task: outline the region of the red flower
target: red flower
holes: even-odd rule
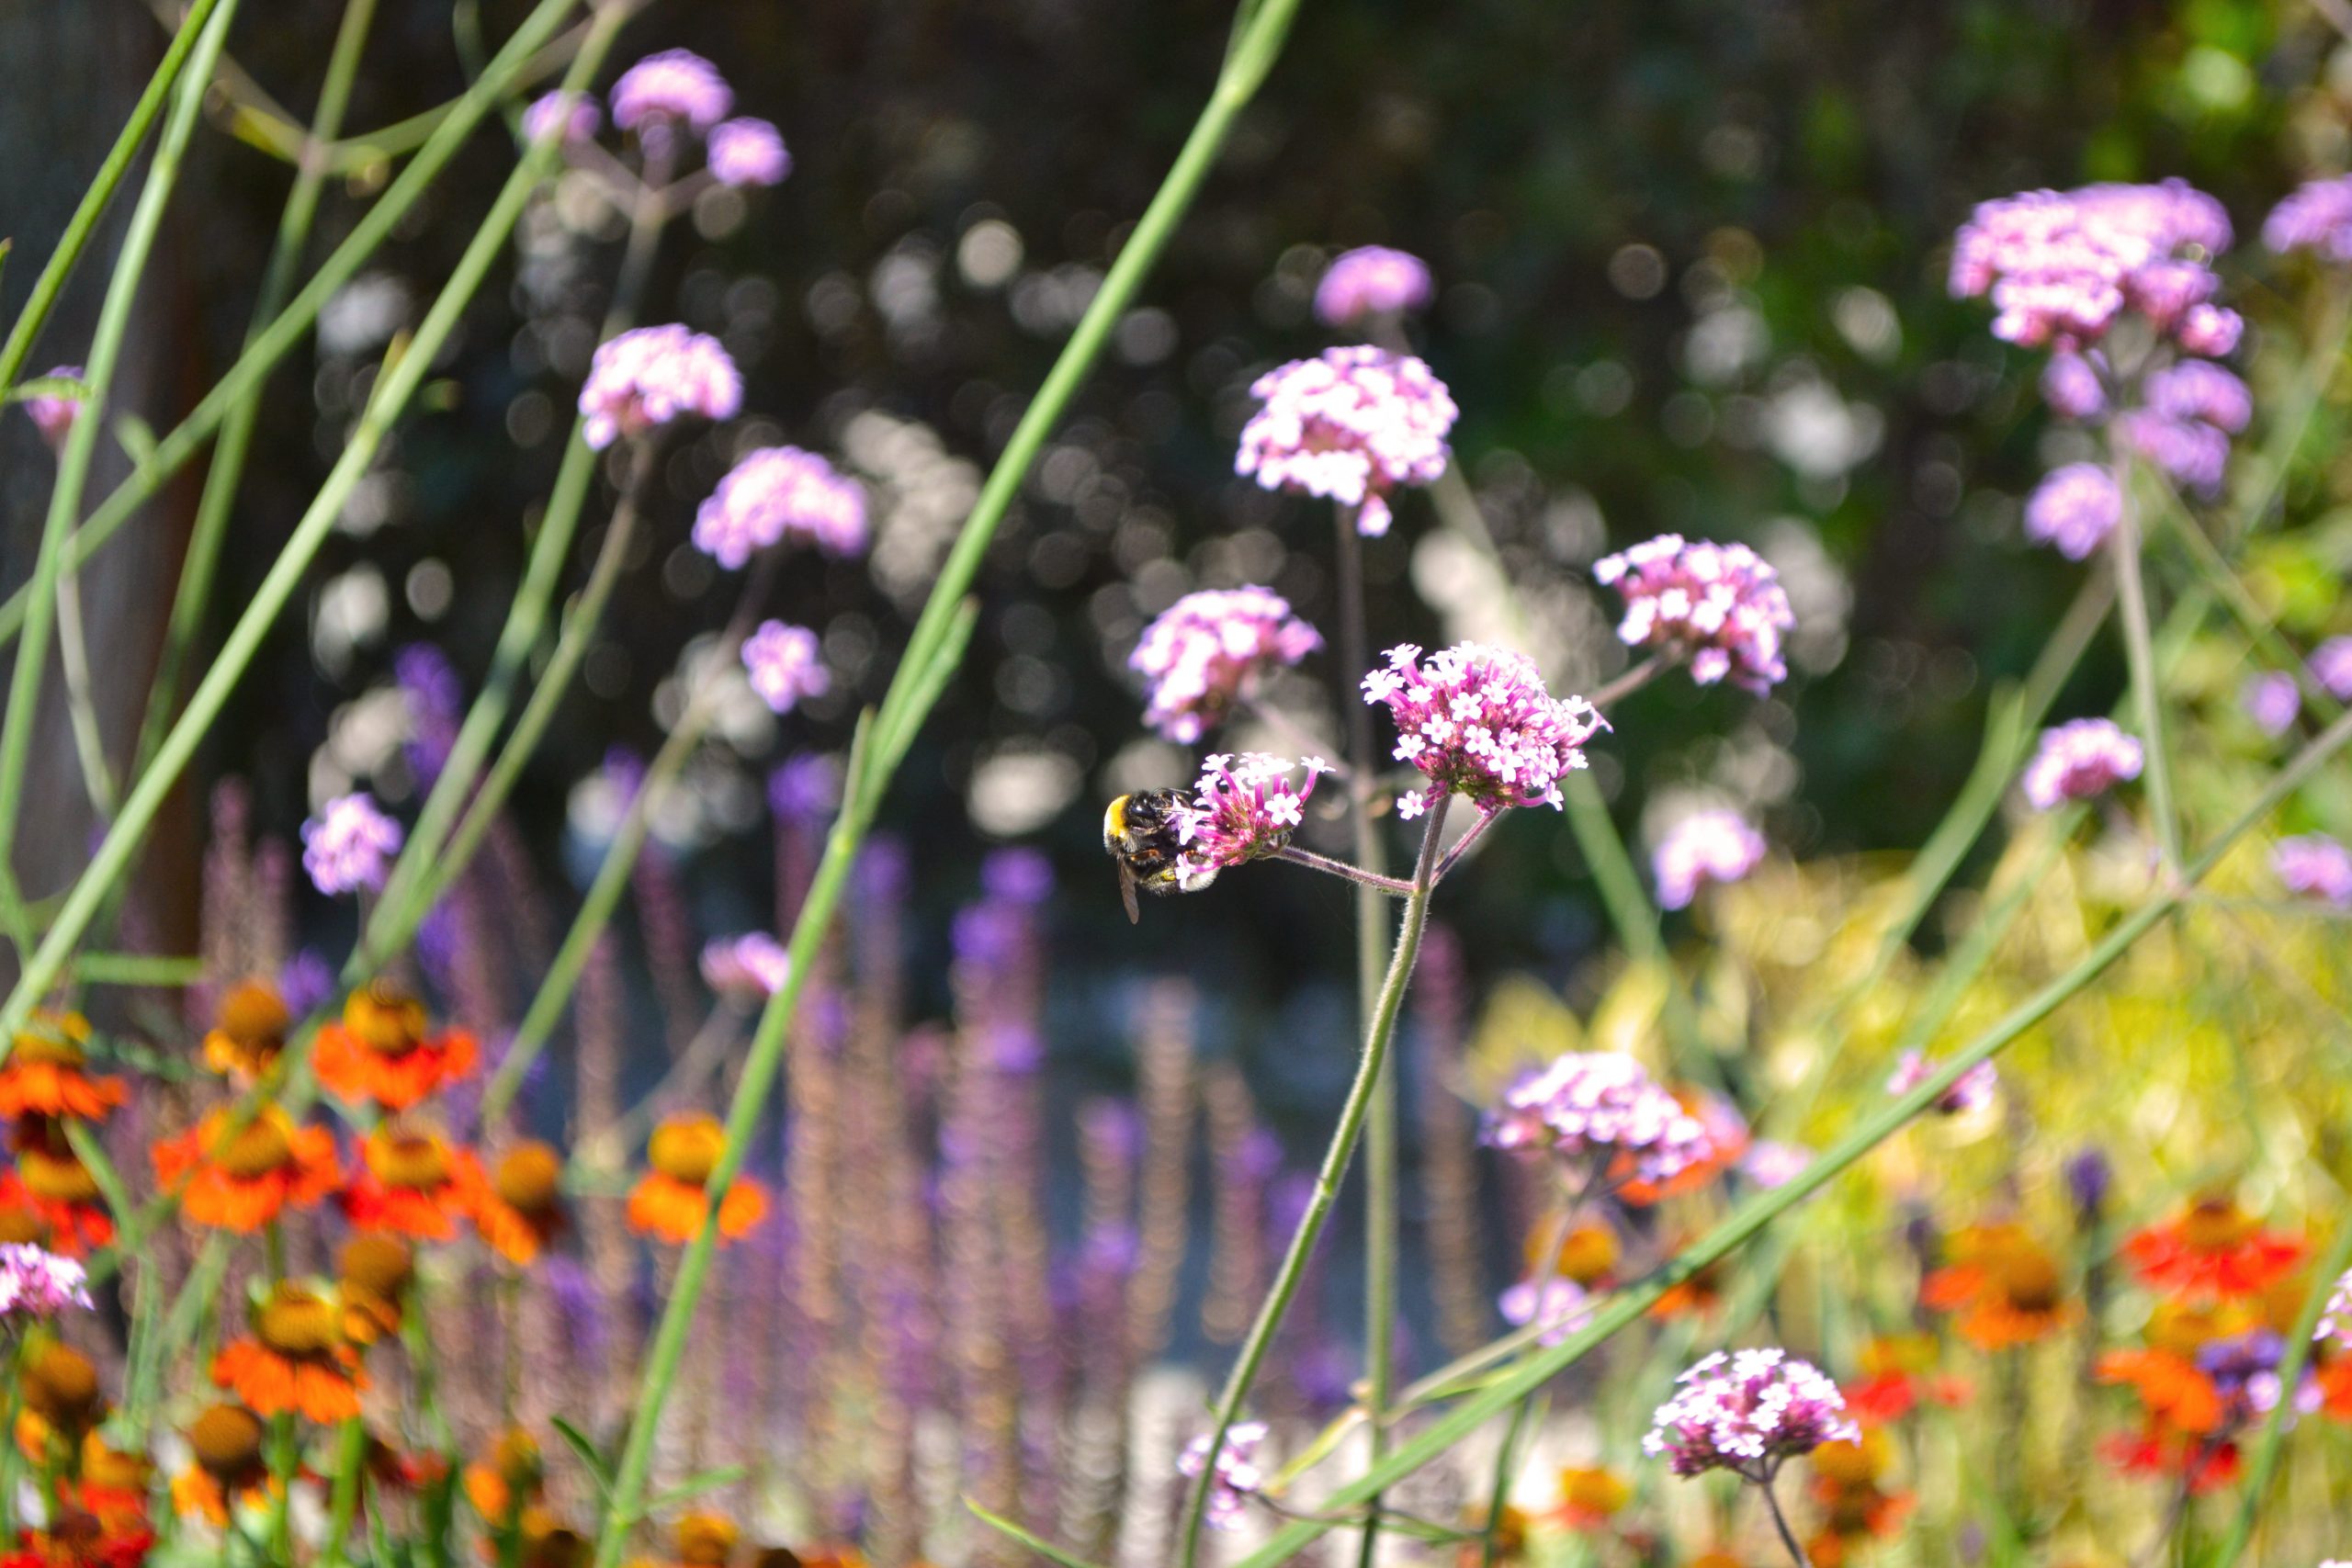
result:
[[[350,994],[341,1021],[321,1029],[313,1051],[312,1066],[321,1084],[347,1101],[375,1104],[390,1112],[408,1109],[437,1090],[470,1076],[480,1057],[473,1035],[458,1029],[427,1036],[428,1018],[422,1003],[387,981],[378,980]]]
[[[683,1246],[698,1235],[708,1210],[707,1185],[725,1148],[725,1132],[717,1118],[707,1114],[671,1117],[657,1129],[649,1143],[650,1169],[628,1196],[628,1224],[638,1232]],[[749,1179],[738,1179],[719,1203],[718,1228],[721,1237],[731,1241],[749,1232],[765,1214],[768,1201],[763,1189]]]
[[[282,1107],[266,1102],[241,1127],[234,1127],[231,1110],[216,1111],[189,1131],[155,1143],[150,1151],[161,1185],[181,1193],[182,1213],[193,1224],[246,1234],[257,1231],[288,1207],[312,1208],[340,1184],[342,1173],[331,1134],[322,1127],[297,1127]]]
[[[2263,1229],[2227,1195],[2207,1195],[2173,1220],[2139,1231],[2127,1241],[2124,1250],[2142,1280],[2155,1289],[2187,1294],[2234,1298],[2257,1296],[2294,1269],[2305,1253],[2301,1238]]]

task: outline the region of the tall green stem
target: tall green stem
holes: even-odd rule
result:
[[[198,37],[121,244],[95,328],[84,374],[88,394],[64,441],[30,581],[25,634],[17,645],[5,719],[0,721],[0,890],[13,905],[17,899],[14,851],[24,798],[24,782],[58,601],[65,540],[79,515],[91,463],[107,424],[107,407],[131,313],[212,73],[236,9],[236,0],[219,0]]]
[[[1241,1560],[1236,1568],[1275,1568],[1339,1523],[1334,1517],[1421,1468],[1644,1314],[1668,1290],[1736,1249],[1818,1190],[1933,1104],[1961,1077],[2041,1022],[2111,967],[2138,940],[2171,915],[2233,846],[2352,739],[2352,714],[2331,724],[2271,780],[2249,807],[2186,867],[2179,881],[2166,884],[2107,932],[2075,965],[2031,996],[1906,1094],[1891,1098],[1785,1185],[1756,1197],[1640,1284],[1621,1291],[1596,1313],[1589,1325],[1556,1346],[1540,1348],[1427,1425],[1364,1475],[1342,1485],[1324,1501],[1324,1517],[1294,1520]]]
[[[1384,985],[1367,1031],[1357,1072],[1304,1210],[1276,1276],[1219,1395],[1207,1440],[1208,1461],[1189,1490],[1181,1532],[1180,1563],[1185,1568],[1195,1565],[1207,1501],[1228,1431],[1248,1395],[1265,1357],[1296,1292],[1352,1156],[1388,1057],[1398,1015],[1424,931],[1442,828],[1453,797],[1439,794],[1430,807],[1409,894]],[[1358,1499],[1368,1504],[1382,1489],[1373,1485]]]
[[[963,601],[991,540],[1049,434],[1095,362],[1215,163],[1236,119],[1253,96],[1278,56],[1300,0],[1259,0],[1227,55],[1207,106],[1001,456],[945,560],[883,704],[860,728],[841,809],[792,933],[790,976],[763,1010],[729,1110],[726,1147],[707,1183],[712,1212],[685,1253],[653,1338],[597,1544],[599,1568],[617,1565],[643,1500],[654,1439],[715,1250],[718,1202],[737,1177],[781,1066],[786,1028],[885,788],[960,659],[974,616]]]
[[[2163,863],[2167,874],[2177,873],[2182,863],[2182,838],[2165,732],[2141,554],[2142,543],[2133,483],[2133,467],[2119,446],[2111,468],[2120,500],[2120,518],[2109,538],[2116,578],[2137,722],[2144,745],[2148,797]]]

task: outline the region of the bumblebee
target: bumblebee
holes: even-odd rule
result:
[[[1122,898],[1131,923],[1140,922],[1139,889],[1160,897],[1180,891],[1176,863],[1182,848],[1175,818],[1180,809],[1193,805],[1193,796],[1177,789],[1152,789],[1119,796],[1106,807],[1103,820],[1103,846],[1117,866]]]

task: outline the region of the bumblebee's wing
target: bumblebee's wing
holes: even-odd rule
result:
[[[1133,870],[1123,857],[1114,861],[1117,869],[1121,895],[1125,908],[1131,924],[1140,924],[1140,907],[1137,896],[1137,879]]]

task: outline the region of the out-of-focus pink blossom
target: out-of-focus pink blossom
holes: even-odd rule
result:
[[[763,623],[742,643],[741,659],[752,686],[772,710],[781,715],[792,711],[803,699],[822,694],[830,689],[830,675],[823,663],[819,637],[813,630],[772,620]]]
[[[2272,870],[2290,892],[2319,899],[2341,908],[2352,908],[2352,852],[2336,840],[2320,833],[2281,839],[2272,849]]]
[[[1656,1411],[1653,1429],[1643,1440],[1646,1454],[1667,1457],[1675,1474],[1687,1477],[1719,1469],[1733,1472],[1754,1483],[1768,1483],[1785,1460],[1804,1455],[1829,1441],[1859,1442],[1859,1427],[1846,1416],[1846,1403],[1837,1384],[1815,1366],[1779,1348],[1757,1348],[1709,1355],[1678,1377],[1678,1393]]]
[[[2282,671],[2265,671],[2249,678],[2241,691],[2241,703],[2248,716],[2267,733],[2275,736],[2284,733],[2293,726],[2301,711],[2301,696],[2296,678]]]
[[[1936,1099],[1933,1107],[1940,1115],[1956,1116],[1990,1104],[1998,1090],[1998,1075],[1989,1059],[1969,1067]],[[1938,1066],[1917,1048],[1904,1052],[1886,1085],[1889,1096],[1905,1096],[1934,1075]]]
[[[1690,906],[1703,883],[1727,884],[1742,880],[1764,857],[1767,847],[1763,837],[1736,811],[1719,808],[1695,812],[1672,825],[1654,852],[1653,866],[1660,907],[1676,910]]]
[[[2340,636],[2327,639],[2315,649],[2310,659],[2310,666],[2315,677],[2329,693],[2340,700],[2352,700],[2352,637]]]
[[[1629,1055],[1613,1052],[1571,1053],[1520,1076],[1506,1089],[1499,1105],[1487,1116],[1480,1137],[1491,1147],[1547,1155],[1570,1168],[1577,1179],[1663,1183],[1716,1155],[1703,1124]]]
[[[1240,1523],[1249,1499],[1261,1489],[1265,1476],[1253,1457],[1269,1432],[1264,1422],[1236,1422],[1227,1428],[1224,1443],[1217,1453],[1202,1520],[1209,1529],[1230,1529]],[[1203,1434],[1191,1440],[1178,1459],[1178,1470],[1184,1478],[1197,1479],[1208,1466],[1211,1434]]]
[[[1466,794],[1482,811],[1536,805],[1562,806],[1559,780],[1587,764],[1583,746],[1607,724],[1583,698],[1553,699],[1532,661],[1513,651],[1465,642],[1420,660],[1420,648],[1405,644],[1388,651],[1386,667],[1369,672],[1361,683],[1366,703],[1387,705],[1399,735],[1392,756],[1421,771],[1440,795]],[[1417,790],[1398,798],[1399,812],[1408,818],[1419,816],[1430,803],[1426,792]]]
[[[771,186],[783,182],[793,165],[777,127],[763,119],[741,118],[722,122],[710,130],[706,155],[710,174],[722,184],[736,187]]]
[[[2199,421],[2232,434],[2243,432],[2252,419],[2252,396],[2245,382],[2233,372],[2204,360],[2187,358],[2148,375],[2142,388],[2144,405],[2158,415],[2179,421]]]
[[[2177,343],[2188,353],[2219,358],[2235,352],[2243,334],[2244,322],[2237,311],[2210,304],[2199,304],[2187,310],[2174,332]]]
[[[1813,1151],[1800,1145],[1770,1140],[1759,1140],[1750,1145],[1737,1165],[1742,1175],[1761,1189],[1774,1190],[1786,1185],[1803,1172],[1815,1158]]]
[[[2021,781],[2029,803],[2037,810],[2050,811],[2064,802],[2095,798],[2120,782],[2139,777],[2143,761],[2142,743],[2105,718],[2082,718],[2044,730],[2036,754],[2025,770]]]
[[[741,458],[699,506],[692,534],[693,543],[729,570],[740,570],[759,551],[787,538],[810,544],[833,556],[850,556],[864,549],[868,536],[864,489],[818,454],[786,446],[756,449]]]
[[[2091,419],[2105,412],[2109,396],[2098,367],[2104,358],[2095,351],[2088,355],[2064,351],[2052,354],[2043,369],[2041,384],[2045,401],[2058,413],[2075,419]]]
[[[2220,491],[2230,454],[2229,439],[2222,431],[2201,421],[2175,419],[2145,408],[2127,411],[2119,415],[2114,424],[2127,444],[2149,462],[2187,489],[2210,497]]]
[[[2029,540],[2051,545],[2070,559],[2081,560],[2092,554],[2120,522],[2122,499],[2112,475],[2101,465],[2085,462],[2064,465],[2047,475],[2026,502],[2023,529]]]
[[[548,93],[533,102],[524,113],[522,126],[526,140],[534,142],[550,135],[566,143],[587,141],[594,138],[602,124],[602,113],[597,104],[585,95],[560,90]]]
[[[707,132],[724,119],[731,108],[734,95],[713,63],[687,50],[674,49],[646,57],[622,74],[610,92],[614,123],[623,130],[637,130],[647,141],[666,133],[672,123],[683,123],[698,134]]]
[[[2152,186],[2100,185],[2068,192],[2035,191],[1982,203],[1956,237],[1950,282],[1955,297],[1990,296],[1996,311],[1994,334],[2024,346],[2077,346],[2097,341],[2126,309],[2137,310],[2161,329],[2210,343],[2223,330],[2208,300],[2216,286],[2205,264],[2232,243],[2230,224],[2219,203],[2177,179]],[[2228,352],[2197,346],[2191,352]]]
[[[382,888],[391,860],[405,840],[401,826],[380,811],[368,793],[356,792],[329,799],[317,817],[305,821],[300,829],[304,869],[317,890],[330,897]]]
[[[1317,284],[1314,301],[1317,316],[1333,326],[1350,325],[1369,315],[1392,315],[1420,309],[1430,299],[1431,280],[1427,264],[1408,253],[1373,244],[1347,251],[1333,261]]]
[[[1687,656],[1691,678],[1702,685],[1726,680],[1760,696],[1787,676],[1781,639],[1796,622],[1774,569],[1747,546],[1685,540],[1680,535],[1668,533],[1595,562],[1594,580],[1616,587],[1626,606],[1617,635],[1630,647],[1660,649]]]
[[[2332,1341],[2339,1350],[2352,1351],[2352,1271],[2347,1271],[2335,1281],[2330,1296],[2315,1325],[2314,1340]]]
[[[690,412],[714,421],[730,418],[741,409],[741,381],[732,360],[716,339],[674,323],[626,331],[597,348],[578,403],[586,419],[582,435],[592,448],[602,450],[622,436],[633,436]]]
[[[44,441],[54,449],[62,446],[82,409],[82,399],[73,394],[44,393],[25,399],[24,407]],[[84,367],[77,365],[53,367],[47,374],[51,379],[79,381],[85,376]]]
[[[1241,432],[1236,472],[1254,477],[1263,489],[1297,491],[1355,507],[1358,531],[1372,537],[1385,534],[1391,522],[1387,493],[1399,485],[1426,485],[1442,474],[1451,454],[1446,441],[1458,412],[1445,387],[1420,359],[1362,345],[1329,349],[1316,358],[1290,362],[1258,378],[1250,392],[1262,405]]]
[[[2338,263],[2352,260],[2352,175],[2309,181],[2279,202],[2267,217],[2262,230],[2264,245],[2277,254],[2307,249],[2324,261]]]
[[[1145,630],[1127,664],[1147,682],[1146,723],[1169,740],[1195,742],[1238,702],[1251,694],[1259,679],[1271,668],[1294,666],[1323,643],[1315,627],[1295,615],[1287,602],[1264,587],[1247,586],[1232,590],[1207,590],[1187,594],[1155,619]]]
[[[69,1308],[91,1309],[94,1303],[88,1292],[85,1269],[80,1262],[50,1252],[35,1244],[0,1244],[0,1323],[16,1331],[28,1323],[51,1320]]]
[[[1179,886],[1189,892],[1206,886],[1221,871],[1280,851],[1303,820],[1303,807],[1329,764],[1313,756],[1299,763],[1256,752],[1237,757],[1221,753],[1205,759],[1190,804],[1179,809],[1174,819],[1181,849],[1176,868]],[[1293,784],[1289,775],[1294,767],[1305,768],[1305,784]]]
[[[1540,1323],[1539,1344],[1556,1346],[1588,1325],[1593,1314],[1589,1294],[1573,1280],[1555,1276],[1539,1280],[1523,1280],[1508,1287],[1498,1299],[1498,1309],[1506,1321],[1518,1327]]]
[[[700,956],[700,970],[707,986],[724,996],[749,998],[770,997],[782,988],[790,973],[788,952],[769,933],[755,931],[713,941],[705,946]]]

